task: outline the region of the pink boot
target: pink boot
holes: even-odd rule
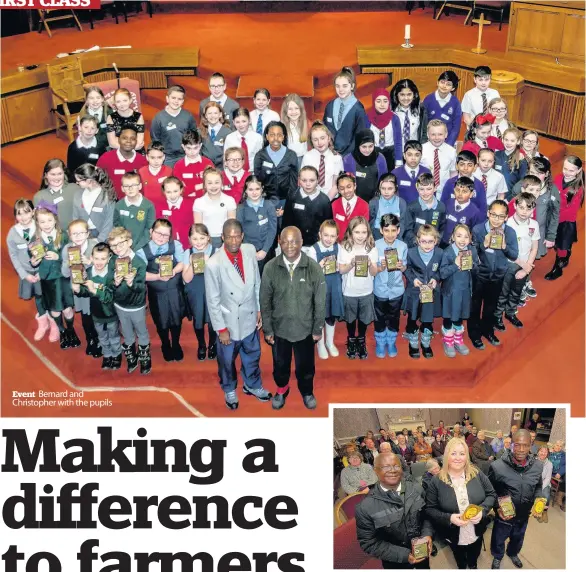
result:
[[[52,342],[56,342],[60,340],[60,334],[59,329],[54,319],[50,316],[48,316],[49,326],[50,326],[49,337],[49,341]]]
[[[34,335],[34,340],[38,341],[42,340],[44,336],[50,327],[48,314],[46,313],[42,316],[36,315],[35,317],[37,324],[37,329]]]

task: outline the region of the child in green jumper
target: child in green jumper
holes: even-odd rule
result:
[[[110,247],[104,241],[93,245],[90,260],[91,264],[87,270],[87,280],[83,285],[73,284],[72,288],[74,293],[81,298],[89,297],[89,303],[91,315],[103,353],[102,369],[109,370],[119,370],[122,362],[122,350],[119,331],[118,317],[114,305],[114,270],[109,264],[111,257]]]
[[[125,197],[116,203],[114,211],[113,222],[113,227],[123,227],[131,233],[135,251],[142,248],[150,241],[150,230],[156,218],[154,204],[143,196],[141,192],[142,188],[142,182],[139,174],[135,172],[130,172],[122,176],[122,187]]]
[[[35,209],[35,219],[38,236],[45,250],[44,256],[39,257],[31,253],[31,265],[38,269],[41,285],[42,296],[44,307],[50,311],[51,319],[57,324],[60,334],[60,349],[79,347],[81,343],[73,327],[74,322],[73,297],[70,281],[61,274],[61,249],[68,241],[67,233],[61,229],[59,225],[56,205],[41,200]]]
[[[150,373],[151,367],[150,340],[146,324],[146,263],[140,257],[136,256],[132,249],[133,241],[130,231],[122,227],[116,227],[109,233],[108,242],[110,247],[115,256],[112,264],[114,271],[114,305],[120,322],[120,326],[124,340],[123,348],[127,359],[127,370],[129,374],[135,370],[140,362],[140,372],[144,375]],[[134,342],[138,337],[138,354]]]

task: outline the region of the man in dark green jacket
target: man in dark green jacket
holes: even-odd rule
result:
[[[295,370],[299,389],[305,406],[309,409],[315,409],[317,403],[313,393],[313,383],[315,371],[315,343],[320,339],[325,320],[326,285],[323,271],[319,265],[302,252],[302,236],[298,227],[287,227],[280,233],[280,244],[282,253],[265,266],[260,288],[260,304],[265,341],[272,346],[273,364],[273,374],[278,390],[272,401],[272,409],[282,409],[289,393],[289,384],[292,352],[295,359]]]

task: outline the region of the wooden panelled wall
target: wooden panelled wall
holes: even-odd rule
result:
[[[4,144],[51,131],[55,129],[55,121],[50,111],[52,103],[46,72],[46,68],[44,64],[33,72],[10,72],[2,77],[2,89],[1,110],[2,114],[0,143]],[[94,53],[82,54],[82,65],[84,69],[84,79],[89,83],[115,79],[115,75],[106,63],[112,60],[117,61],[122,76],[137,80],[142,88],[168,88],[168,76],[195,75],[198,63],[198,49],[193,49],[179,53],[171,51],[135,52],[127,50],[123,53],[108,53],[108,57]]]

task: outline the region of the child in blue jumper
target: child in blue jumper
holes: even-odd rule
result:
[[[447,125],[448,135],[445,142],[454,147],[460,130],[462,118],[462,111],[460,102],[455,95],[458,87],[459,79],[455,72],[448,70],[440,74],[437,81],[437,90],[424,98],[423,105],[426,109],[429,120],[436,119],[440,119]]]

